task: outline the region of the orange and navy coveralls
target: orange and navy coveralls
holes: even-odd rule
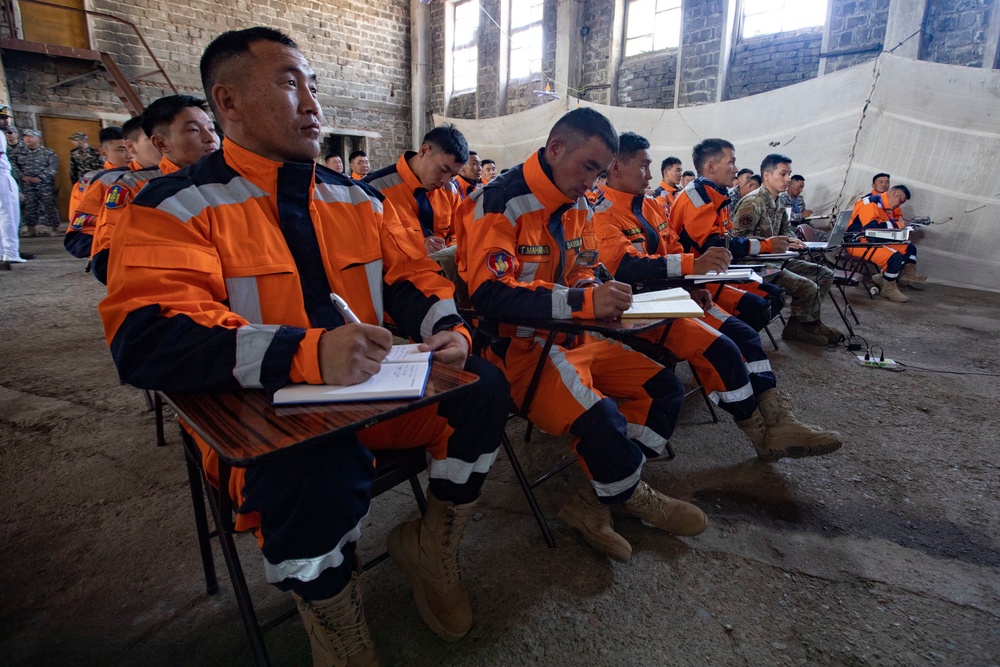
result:
[[[83,174],[79,180],[74,184],[70,196],[68,209],[69,215],[69,219],[72,220],[73,216],[83,197],[90,183],[96,175],[109,170],[119,169],[106,160],[101,169],[89,171]]]
[[[362,322],[378,325],[388,312],[401,330],[418,342],[443,329],[467,333],[452,300],[453,288],[400,225],[393,209],[376,190],[317,164],[272,162],[225,139],[221,149],[179,172],[150,181],[135,198],[114,232],[108,266],[108,295],[98,308],[121,380],[139,387],[168,391],[216,391],[243,387],[274,390],[288,382],[322,383],[318,346],[321,334],[345,323],[329,298],[332,291],[344,297]],[[431,493],[445,502],[466,503],[474,500],[495,457],[508,406],[508,387],[500,372],[481,358],[471,357],[465,367],[481,377],[471,392],[344,437],[336,446],[309,448],[245,469],[234,469],[228,489],[238,509],[237,529],[255,529],[263,554],[267,580],[312,600],[330,597],[346,586],[354,566],[354,551],[369,504],[374,468],[369,450],[426,445]],[[198,439],[207,473],[217,481],[217,457],[206,444]]]
[[[542,164],[543,148],[523,164],[498,177],[472,196],[475,206],[471,218],[459,225],[458,264],[477,314],[494,321],[594,318],[594,270],[598,257],[586,199],[570,200],[557,189]],[[572,446],[599,499],[606,504],[625,502],[635,491],[645,458],[662,454],[673,431],[683,399],[683,388],[671,371],[619,343],[590,334],[560,335],[545,361],[538,386],[527,417],[547,433],[574,435]],[[548,332],[527,326],[503,325],[500,336],[485,352],[486,357],[501,367],[511,384],[514,401],[521,404],[541,355]],[[610,396],[624,401],[618,406]]]
[[[461,200],[465,200],[474,192],[483,187],[483,183],[479,180],[471,183],[460,174],[454,179],[454,184],[457,192]]]
[[[751,327],[714,303],[702,318],[678,318],[667,323],[665,341],[663,327],[643,333],[642,337],[654,343],[664,340],[664,346],[674,357],[692,364],[709,398],[739,420],[748,419],[757,407],[755,395],[777,385],[759,336]],[[656,198],[632,194],[606,187],[604,200],[595,211],[593,222],[602,260],[615,279],[632,285],[652,280],[675,279],[694,272],[694,256],[683,251]]]
[[[669,218],[670,209],[682,189],[679,184],[675,185],[661,180],[659,186],[654,190],[653,195],[662,205],[664,210],[665,215]]]
[[[847,228],[846,233],[856,235],[858,242],[878,245],[877,249],[850,247],[845,250],[854,257],[862,257],[878,266],[884,278],[891,281],[897,281],[905,263],[917,264],[917,249],[913,243],[882,243],[875,239],[869,239],[864,236],[864,231],[868,229],[901,229],[900,224],[895,223],[886,209],[884,195],[874,192],[863,197],[853,206],[851,222]]]
[[[425,189],[406,161],[417,154],[412,151],[406,151],[399,159],[395,165],[391,165],[368,175],[362,180],[378,190],[392,202],[405,226],[409,226],[418,239],[434,236],[443,240],[449,246],[454,245],[454,222],[462,206],[462,200],[453,182],[449,182],[442,187],[429,191]]]
[[[91,257],[92,243],[96,222],[109,187],[118,177],[132,169],[139,168],[139,164],[133,161],[126,167],[111,167],[102,171],[90,172],[81,179],[74,190],[74,195],[82,184],[85,191],[74,208],[71,203],[69,223],[64,238],[64,248],[75,257],[83,259]]]
[[[905,224],[902,223],[903,215],[901,208],[897,206],[892,208],[889,212],[889,215],[895,226],[900,229],[905,228]],[[883,193],[879,193],[873,189],[871,194],[880,196],[883,204],[883,208],[887,208],[888,205],[887,192]]]
[[[103,284],[107,285],[107,263],[112,234],[118,222],[124,214],[126,208],[146,183],[157,177],[177,171],[180,168],[167,158],[162,157],[157,167],[142,168],[121,174],[118,178],[108,189],[104,204],[97,218],[91,251],[91,266],[94,277]]]
[[[684,252],[700,257],[707,248],[719,246],[725,247],[728,234],[728,245],[734,259],[749,258],[772,250],[770,240],[751,239],[732,236],[730,201],[727,188],[721,187],[704,177],[699,176],[682,189],[671,206],[669,217],[669,226],[680,242]],[[758,331],[769,323],[773,314],[779,313],[784,305],[783,290],[770,284],[746,283],[739,289],[727,284],[713,294],[714,301],[723,309],[739,318]]]

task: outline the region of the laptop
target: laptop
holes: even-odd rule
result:
[[[827,241],[805,242],[806,248],[810,250],[827,250],[835,248],[843,244],[845,232],[850,223],[852,211],[848,210],[844,210],[839,213],[836,221],[830,233]]]

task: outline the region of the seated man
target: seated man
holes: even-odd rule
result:
[[[482,168],[481,181],[484,186],[494,179],[497,175],[496,162],[492,159],[487,159],[482,160]]]
[[[833,282],[833,271],[827,267],[797,258],[769,264],[780,270],[765,279],[783,288],[791,297],[791,314],[782,333],[784,339],[819,345],[835,344],[843,338],[843,334],[821,322],[821,305]],[[778,154],[768,154],[761,163],[761,172],[763,185],[740,201],[734,223],[734,234],[741,238],[758,239],[779,236],[788,238],[788,248],[803,249],[805,245],[792,235],[786,209],[777,203],[778,195],[787,188],[791,173],[789,157]]]
[[[615,318],[631,305],[630,287],[614,281],[596,285],[597,248],[584,195],[617,152],[618,136],[610,122],[592,108],[579,108],[566,113],[553,127],[543,148],[472,196],[475,216],[459,225],[459,267],[477,313],[492,320],[532,319]],[[609,507],[615,505],[665,531],[679,535],[699,535],[708,524],[704,513],[693,505],[664,496],[640,480],[645,458],[662,455],[673,432],[683,399],[683,388],[671,371],[615,341],[583,333],[559,336],[543,363],[539,384],[527,417],[549,434],[573,434],[572,446],[591,486],[574,495],[557,516],[579,531],[590,544],[613,558],[628,560],[632,551],[630,543],[613,529]],[[502,368],[511,383],[514,400],[521,405],[541,356],[546,333],[526,326],[504,326],[484,355]]]
[[[458,277],[455,265],[454,228],[463,201],[453,180],[469,159],[469,150],[464,136],[452,125],[444,125],[433,129],[425,135],[419,150],[405,152],[395,164],[367,175],[364,181],[382,193],[392,204],[405,228],[410,230],[416,243],[422,244],[427,255],[440,264],[447,277],[453,281]]]
[[[469,150],[469,159],[459,172],[454,182],[459,195],[463,201],[473,192],[483,186],[481,179],[482,175],[482,164],[476,151]]]
[[[93,275],[106,285],[106,273],[111,240],[119,219],[125,216],[127,207],[148,181],[190,165],[219,149],[219,141],[214,124],[208,114],[208,106],[205,100],[188,95],[172,95],[157,99],[151,103],[139,118],[139,129],[134,134],[133,143],[138,162],[146,168],[123,173],[110,188],[96,225],[92,261]]]
[[[674,357],[691,363],[710,399],[732,415],[738,426],[750,439],[761,461],[775,461],[786,456],[795,458],[827,454],[841,447],[840,435],[800,423],[775,390],[776,380],[758,335],[752,328],[714,304],[708,291],[700,288],[690,291],[707,312],[702,319],[682,318],[668,322],[665,332],[661,327],[640,335],[654,344],[664,339],[664,346]],[[601,257],[615,279],[630,284],[681,277],[686,273],[699,273],[727,268],[731,256],[725,248],[714,247],[698,258],[685,254],[655,199],[642,195],[651,177],[649,167],[652,161],[649,141],[631,131],[619,136],[619,152],[610,167],[604,202],[597,208],[593,220]]]
[[[355,150],[349,154],[349,165],[351,169],[351,178],[355,180],[362,180],[370,173],[370,164],[367,156],[365,152],[361,150]]]
[[[741,198],[755,189],[748,187],[749,178],[754,175],[753,170],[748,168],[741,168],[737,173],[736,181],[734,185],[728,189],[728,195],[730,202],[729,206],[730,210],[730,218],[734,217],[736,209]]]
[[[709,138],[694,146],[692,158],[700,176],[684,187],[671,209],[668,224],[677,236],[684,251],[699,257],[712,247],[726,247],[736,259],[751,258],[761,253],[782,252],[788,248],[788,238],[780,237],[759,241],[731,237],[730,210],[728,204],[728,189],[734,182],[736,174],[734,147],[731,143],[722,139]],[[777,286],[747,282],[737,289],[729,285],[722,287],[715,296],[715,301],[726,311],[733,314],[758,331],[764,328],[784,307],[783,291]]]
[[[602,172],[597,178],[592,188],[588,189],[584,194],[587,202],[590,207],[593,208],[599,204],[603,199],[604,188],[607,181],[607,174]]]
[[[791,175],[791,177],[786,191],[779,194],[778,205],[785,208],[786,210],[790,209],[789,222],[792,225],[797,225],[801,223],[813,213],[812,209],[807,209],[802,194],[804,187],[804,177],[798,174]]]
[[[110,126],[100,131],[99,136],[101,147],[97,154],[101,157],[102,164],[94,168],[80,172],[77,178],[72,181],[73,185],[70,195],[68,209],[68,219],[72,222],[74,216],[91,181],[99,174],[106,171],[126,167],[131,158],[123,140],[122,128],[115,126]],[[78,133],[72,136],[83,135]]]
[[[75,192],[82,187],[84,191],[76,203],[75,208],[71,203],[70,221],[64,236],[64,246],[69,253],[78,258],[87,258],[91,256],[92,244],[97,218],[109,187],[125,170],[141,168],[137,163],[131,162],[132,158],[126,147],[121,127],[108,127],[100,130],[101,153],[105,158],[105,170],[88,172],[78,183]]]
[[[664,210],[665,216],[669,217],[670,208],[681,190],[682,163],[679,158],[673,156],[669,156],[662,161],[660,166],[661,176],[661,180],[659,186],[653,191],[653,196],[660,200]]]
[[[886,193],[873,193],[865,196],[855,203],[847,233],[855,235],[861,243],[878,243],[878,249],[846,248],[847,252],[853,256],[865,258],[878,266],[880,271],[873,279],[882,297],[897,302],[906,302],[910,299],[900,292],[897,282],[918,290],[922,289],[927,277],[916,273],[917,250],[913,243],[882,243],[864,237],[864,231],[870,229],[897,229],[888,212],[910,199],[910,190],[904,185],[891,186]]]
[[[190,167],[147,183],[116,230],[110,254],[107,297],[98,308],[122,380],[140,387],[169,391],[214,391],[243,387],[273,390],[288,382],[357,384],[377,373],[393,339],[381,325],[384,309],[402,330],[433,352],[435,362],[474,371],[481,379],[469,393],[362,430],[326,447],[307,448],[234,472],[228,489],[238,510],[237,528],[256,531],[268,581],[292,593],[311,641],[314,665],[375,665],[378,661],[360,605],[356,548],[375,475],[371,450],[426,445],[429,456],[428,508],[425,517],[398,525],[388,536],[389,553],[413,584],[419,612],[437,634],[452,642],[467,634],[473,620],[457,560],[459,541],[496,453],[508,403],[508,388],[501,374],[485,360],[468,357],[469,336],[451,301],[452,288],[400,225],[391,205],[374,189],[315,164],[323,120],[314,73],[292,40],[274,29],[258,27],[222,34],[208,46],[200,62],[203,84],[225,136],[221,149]],[[329,298],[334,291],[346,300],[363,323],[347,324]],[[207,474],[217,474],[214,452],[199,439]]]
[[[343,173],[344,166],[343,161],[340,155],[331,153],[325,156],[324,163],[328,168],[337,173]]]
[[[873,183],[872,194],[881,196],[883,205],[887,212],[895,227],[901,229],[907,227],[909,222],[904,219],[900,206],[892,206],[888,205],[886,194],[890,188],[891,180],[890,174],[882,172],[875,175],[872,182]]]
[[[696,176],[695,171],[686,170],[682,173],[681,186],[682,188],[686,187],[689,183],[695,180]]]

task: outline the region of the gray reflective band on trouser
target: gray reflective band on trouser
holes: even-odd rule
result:
[[[349,542],[357,542],[360,538],[363,519],[359,523],[340,539],[337,545],[331,551],[312,558],[284,560],[278,563],[271,563],[264,557],[264,566],[267,582],[275,584],[290,578],[305,582],[313,581],[326,569],[339,567],[344,561],[342,549]]]
[[[244,388],[262,388],[261,379],[261,370],[264,357],[276,333],[280,329],[279,325],[248,324],[241,327],[237,330],[236,366],[233,371],[234,376]]]

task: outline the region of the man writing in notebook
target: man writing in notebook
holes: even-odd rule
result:
[[[508,387],[496,368],[468,354],[470,337],[452,303],[453,288],[400,224],[392,208],[377,191],[317,164],[323,119],[314,72],[290,38],[268,27],[224,33],[207,47],[200,64],[205,93],[225,134],[221,149],[180,171],[150,182],[139,193],[116,229],[109,258],[108,293],[99,310],[121,379],[140,387],[170,391],[210,391],[242,387],[273,390],[289,382],[357,384],[378,372],[391,344],[391,334],[379,325],[387,312],[402,331],[434,353],[435,362],[466,368],[481,377],[470,393],[345,436],[336,446],[307,448],[260,465],[234,470],[229,489],[238,510],[237,529],[256,531],[268,581],[293,594],[309,636],[315,665],[373,665],[379,662],[361,609],[355,548],[368,507],[374,471],[371,450],[425,445],[430,466],[427,515],[396,527],[389,535],[389,553],[410,580],[421,616],[439,636],[453,642],[467,634],[473,620],[457,559],[460,539],[495,455],[507,410]],[[332,291],[345,299],[362,324],[346,324],[329,297]],[[210,478],[217,469],[211,449],[199,442]]]
[[[664,339],[664,347],[676,357],[691,364],[709,397],[731,414],[738,427],[748,436],[761,460],[775,461],[781,458],[823,455],[839,449],[841,443],[839,434],[806,425],[795,418],[786,399],[775,391],[776,380],[758,335],[752,328],[713,303],[707,289],[691,290],[692,297],[701,302],[705,311],[703,318],[680,318],[668,322],[665,340],[662,327],[641,335],[652,343]],[[650,166],[652,161],[648,139],[628,131],[619,137],[619,150],[609,169],[604,201],[596,208],[593,220],[602,260],[615,279],[630,284],[681,277],[686,274],[726,269],[730,254],[724,248],[710,248],[699,259],[683,252],[656,199],[642,195],[651,177]]]

